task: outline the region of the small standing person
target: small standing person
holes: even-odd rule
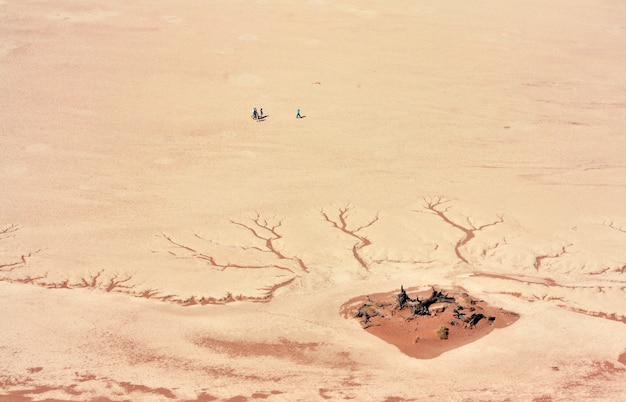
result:
[[[256,107],[254,109],[253,107],[253,111],[252,118],[255,120],[257,120],[259,115],[258,114]]]
[[[263,113],[263,109],[261,108],[260,107],[259,114],[259,119],[263,119],[264,115]]]
[[[301,113],[301,111],[298,107],[297,112],[296,118],[302,118]]]

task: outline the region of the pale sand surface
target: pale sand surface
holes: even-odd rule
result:
[[[428,400],[626,400],[626,3],[617,0],[467,1],[34,1],[0,0],[0,396],[1,401],[71,400],[132,401],[191,400]],[[431,360],[413,359],[339,314],[341,305],[357,296],[395,291],[400,287],[461,286],[476,298],[521,315],[517,322]],[[269,118],[257,123],[249,118],[253,107],[262,107]],[[295,120],[297,107],[307,117]]]

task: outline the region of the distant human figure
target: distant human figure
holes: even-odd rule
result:
[[[297,112],[296,118],[302,118],[301,113],[301,111],[298,107]]]
[[[253,108],[253,112],[252,117],[254,120],[257,120],[259,116],[256,108],[257,107]]]
[[[262,119],[264,117],[263,110],[261,107],[259,113],[259,118]]]

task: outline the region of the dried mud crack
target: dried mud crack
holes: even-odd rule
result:
[[[493,226],[504,223],[504,218],[500,214],[497,219],[482,225],[476,225],[472,222],[470,217],[466,217],[467,225],[463,225],[451,218],[448,213],[450,209],[450,205],[446,205],[451,201],[443,197],[433,197],[431,198],[424,198],[424,202],[421,210],[416,210],[413,212],[427,212],[438,216],[442,221],[455,228],[463,232],[463,236],[456,243],[454,249],[456,256],[467,265],[469,262],[468,258],[462,253],[462,248],[467,245],[470,241],[476,237],[476,233]]]

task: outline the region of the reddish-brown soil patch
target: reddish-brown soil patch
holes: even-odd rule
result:
[[[618,361],[624,365],[626,366],[626,349],[623,353],[618,356]]]
[[[275,343],[253,342],[232,341],[215,339],[210,337],[203,337],[194,341],[197,345],[210,348],[218,352],[227,354],[234,357],[247,356],[272,356],[307,364],[312,362],[314,359],[313,353],[319,345],[319,343],[301,343],[281,338]]]
[[[449,302],[440,302],[429,305],[429,315],[414,315],[410,307],[399,309],[397,300],[398,290],[390,292],[357,297],[350,300],[342,306],[340,312],[346,318],[359,319],[364,329],[376,336],[396,346],[404,353],[412,357],[423,359],[434,358],[445,352],[470,343],[490,333],[493,329],[505,327],[513,323],[519,318],[518,314],[488,305],[485,301],[473,298],[463,288],[456,288],[441,292],[451,299]],[[433,289],[420,291],[413,287],[407,290],[408,296],[414,299],[425,300],[432,294]],[[463,319],[469,319],[473,314],[485,316],[473,324],[464,322]],[[369,319],[356,318],[359,310],[367,309]],[[447,328],[447,339],[440,339],[438,332],[442,326]]]
[[[192,400],[187,400],[183,402],[212,402],[217,400],[220,398],[211,395],[204,392],[203,392],[198,395],[196,399]]]
[[[583,376],[584,379],[589,380],[595,379],[599,377],[607,377],[614,374],[619,373],[626,371],[626,369],[617,366],[613,363],[608,361],[593,361],[591,366],[592,368],[589,373]]]

